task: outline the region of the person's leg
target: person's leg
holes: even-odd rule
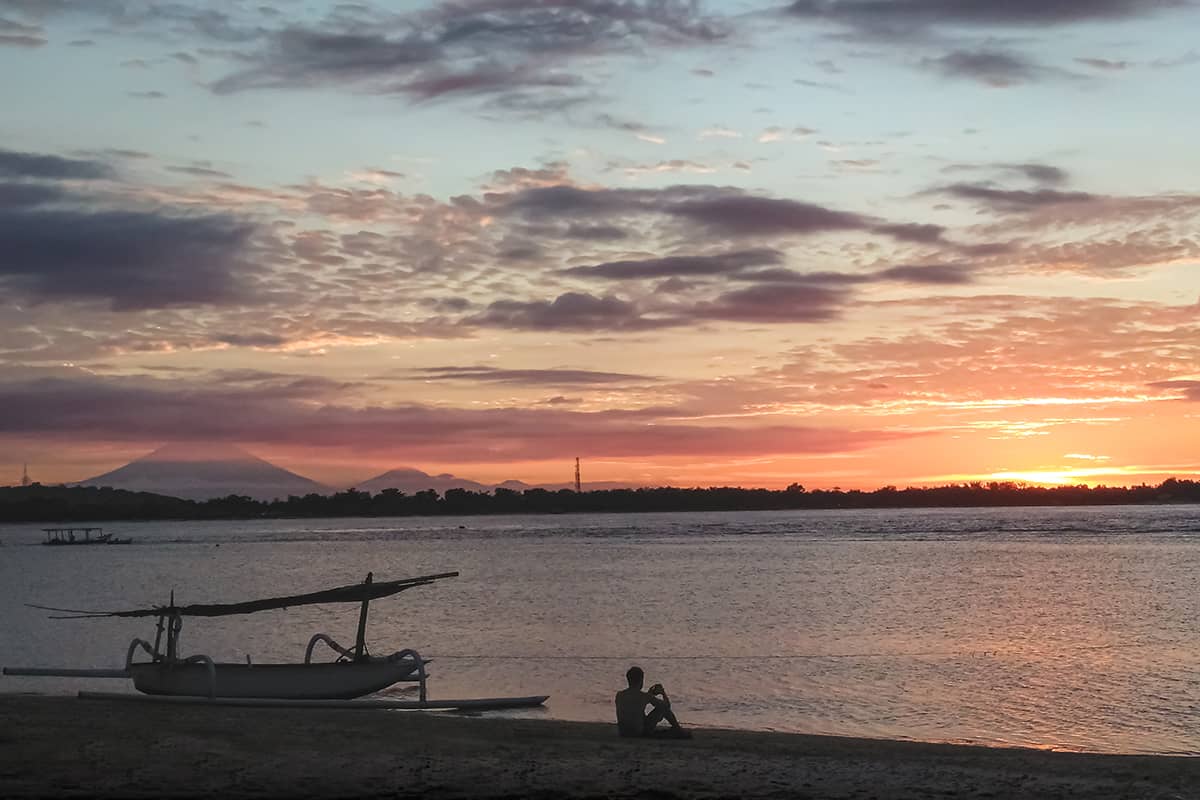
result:
[[[644,735],[652,735],[660,721],[662,721],[669,712],[669,709],[656,707],[647,713],[644,719],[643,729]]]
[[[673,729],[679,729],[680,725],[670,708],[669,703],[653,709],[646,715],[644,722],[644,731],[649,736],[655,729],[660,721],[666,720]]]

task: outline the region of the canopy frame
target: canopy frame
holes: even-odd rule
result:
[[[70,609],[27,604],[29,607],[61,613],[53,619],[74,619],[120,617],[125,618],[148,617],[174,617],[191,616],[214,617],[253,613],[310,604],[341,603],[363,603],[363,609],[372,600],[393,595],[411,588],[427,585],[439,580],[458,576],[459,572],[455,571],[375,583],[370,572],[364,582],[309,593],[233,603],[175,605],[173,591],[169,605],[123,611],[102,611]]]

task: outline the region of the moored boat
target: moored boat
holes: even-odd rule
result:
[[[252,664],[214,663],[211,675],[205,663],[185,663],[170,665],[152,662],[130,664],[129,671],[136,689],[145,694],[179,696],[233,698],[318,699],[352,699],[368,695],[403,681],[416,679],[417,663],[412,658],[380,659],[357,663]]]
[[[100,545],[115,545],[130,544],[132,540],[128,538],[124,539],[114,538],[111,533],[104,533],[101,527],[67,527],[65,528],[44,528],[45,539],[41,544],[49,546]]]
[[[383,657],[370,654],[364,641],[369,601],[459,575],[451,572],[376,583],[369,572],[365,582],[309,593],[235,603],[176,605],[173,592],[169,605],[126,611],[101,612],[32,606],[58,613],[57,619],[157,617],[154,643],[135,637],[128,648],[123,670],[36,668],[3,668],[3,674],[23,676],[130,678],[137,690],[147,695],[182,699],[308,703],[312,704],[357,699],[405,681],[418,683],[418,701],[400,704],[409,708],[467,708],[478,709],[527,707],[544,703],[546,696],[429,701],[426,686],[428,662],[413,649],[404,649]],[[278,664],[232,663],[215,662],[206,655],[181,656],[179,648],[183,617],[222,617],[311,604],[350,602],[361,604],[355,647],[346,648],[324,633],[315,634],[308,643],[303,662]],[[337,660],[331,663],[313,663],[313,651],[320,643],[337,653]],[[140,651],[150,656],[145,662],[133,660]]]

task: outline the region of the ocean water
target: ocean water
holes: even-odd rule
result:
[[[455,570],[462,576],[372,603],[367,640],[377,654],[411,646],[433,661],[429,686],[431,698],[550,694],[548,706],[527,715],[580,720],[611,720],[612,698],[631,662],[667,686],[680,719],[696,725],[1110,752],[1200,754],[1200,506],[581,515],[105,524],[105,530],[136,541],[125,547],[46,548],[38,525],[0,526],[0,661],[13,666],[120,667],[130,638],[152,634],[152,620],[51,620],[25,603],[83,609],[124,609],[163,603],[221,602],[308,591],[362,580],[369,570],[379,580]],[[358,615],[354,606],[310,606],[238,617],[184,620],[182,650],[223,660],[300,661],[309,636],[320,631],[352,644]],[[0,691],[66,693],[81,688],[125,690],[125,682],[2,677]]]

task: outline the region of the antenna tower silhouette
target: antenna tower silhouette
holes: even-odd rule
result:
[[[21,486],[25,487],[30,485],[31,482],[29,476],[27,468],[27,462],[23,466],[23,470],[21,482]]]
[[[582,493],[581,485],[580,464],[580,460],[577,456],[575,460],[575,489],[576,493]]]

